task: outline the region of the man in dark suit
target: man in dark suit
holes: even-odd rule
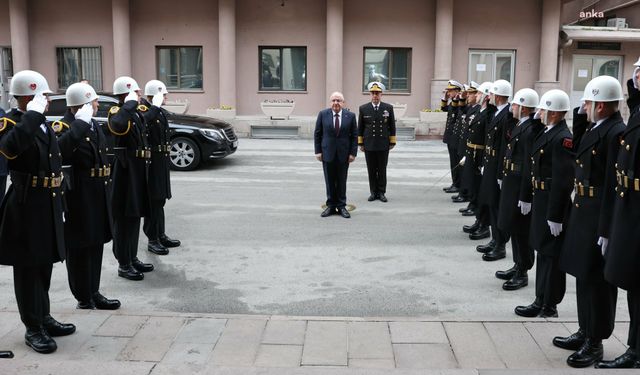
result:
[[[370,194],[368,201],[374,201],[376,198],[383,202],[388,202],[385,195],[387,182],[386,175],[386,171],[388,160],[389,151],[395,147],[396,141],[396,130],[393,106],[387,103],[381,102],[381,96],[385,86],[379,82],[373,82],[368,85],[372,101],[359,107],[358,132],[358,144],[361,151],[365,152],[366,161],[369,180]]]
[[[351,217],[346,208],[346,186],[349,163],[355,160],[357,153],[357,127],[355,114],[343,108],[344,102],[344,96],[339,92],[334,92],[330,97],[331,107],[320,111],[317,118],[314,136],[315,155],[318,161],[322,160],[326,187],[327,199],[326,203],[327,207],[322,213],[323,218],[337,213],[346,219]]]

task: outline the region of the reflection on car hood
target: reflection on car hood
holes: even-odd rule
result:
[[[170,122],[177,124],[188,126],[192,126],[198,128],[223,129],[231,128],[232,127],[229,123],[216,119],[204,116],[189,115],[183,114],[178,114],[171,112],[167,111],[167,117]]]

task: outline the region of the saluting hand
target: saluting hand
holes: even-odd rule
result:
[[[43,114],[46,110],[48,103],[47,99],[44,95],[40,93],[41,94],[36,94],[31,101],[27,103],[27,111],[34,111]]]
[[[92,103],[86,103],[76,112],[75,117],[76,119],[81,120],[89,124],[91,123],[91,119],[93,114],[93,108],[91,104]]]
[[[133,100],[137,102],[139,101],[139,98],[137,93],[133,90],[131,90],[127,96],[126,96],[124,101],[127,102]]]
[[[154,106],[161,107],[164,103],[164,94],[160,92],[156,94],[155,94],[152,99],[152,103]]]

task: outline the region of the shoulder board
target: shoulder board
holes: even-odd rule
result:
[[[64,130],[69,128],[69,125],[64,122],[60,120],[59,120],[52,123],[52,127],[55,132],[56,133],[60,133]]]
[[[7,127],[8,124],[13,125],[17,124],[16,123],[16,122],[7,117],[3,117],[1,118],[0,119],[0,132],[4,131]]]
[[[563,147],[570,149],[574,148],[573,147],[573,143],[572,138],[564,138],[563,141]]]
[[[110,108],[109,113],[111,115],[117,114],[119,112],[120,108],[119,106],[114,106]]]
[[[142,105],[138,105],[137,110],[140,110],[138,111],[144,112],[148,111],[148,107],[144,105],[140,104]]]

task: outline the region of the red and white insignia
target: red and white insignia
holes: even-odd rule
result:
[[[29,86],[31,90],[35,91],[37,87],[37,84],[35,83],[31,83]]]
[[[127,82],[126,87],[130,89],[131,88],[131,84],[129,82],[128,84]]]
[[[564,138],[563,143],[563,147],[571,149],[573,148],[573,145],[572,138]]]
[[[88,91],[85,95],[86,98],[90,98],[91,97],[91,93],[89,92]]]

